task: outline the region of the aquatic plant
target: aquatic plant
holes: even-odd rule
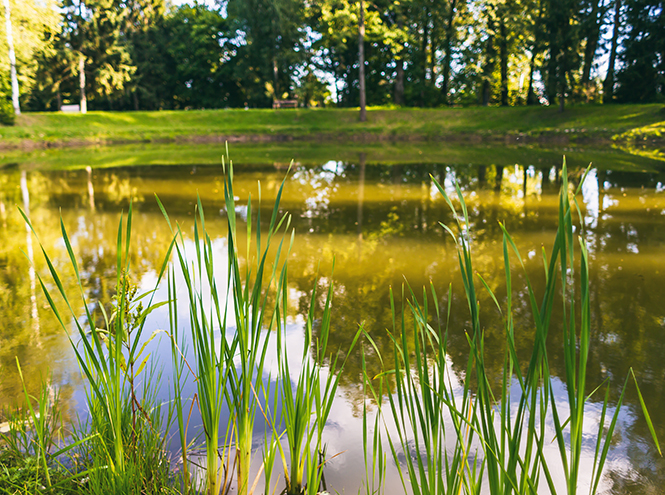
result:
[[[64,225],[61,220],[62,237],[76,278],[84,319],[79,318],[71,294],[67,294],[56,268],[40,242],[41,249],[55,287],[54,292],[62,297],[70,318],[66,318],[56,303],[52,291],[40,275],[39,281],[54,316],[68,336],[82,373],[87,382],[86,397],[90,420],[79,432],[77,443],[88,449],[90,482],[98,492],[111,491],[129,493],[140,492],[145,481],[155,479],[145,473],[160,465],[162,481],[168,481],[167,466],[165,462],[147,462],[154,456],[165,456],[160,409],[155,401],[156,378],[154,374],[145,372],[150,356],[144,355],[147,344],[155,337],[156,332],[146,339],[142,336],[148,315],[164,303],[154,301],[154,290],[138,296],[130,278],[130,252],[132,209],[130,205],[126,225],[121,215],[118,228],[117,241],[115,294],[109,316],[103,304],[89,304],[71,242]],[[136,381],[140,374],[144,382],[142,395],[137,389]],[[103,322],[100,328],[93,312],[97,307]],[[157,286],[161,281],[167,266],[166,260],[159,273]],[[78,341],[70,334],[67,321],[73,324]],[[32,232],[37,235],[26,214],[20,211]]]
[[[589,298],[588,247],[582,234],[577,239],[581,259],[579,277],[575,275],[575,232],[573,204],[580,213],[575,197],[582,186],[571,192],[567,179],[567,169],[564,161],[558,211],[558,227],[549,260],[543,247],[546,287],[539,303],[515,243],[503,225],[503,253],[506,287],[505,307],[501,304],[485,280],[474,272],[467,209],[461,189],[456,185],[457,206],[436,179],[432,180],[452,211],[457,230],[441,225],[454,239],[472,326],[466,333],[470,351],[461,390],[456,390],[451,377],[452,371],[447,361],[447,339],[450,328],[432,328],[432,321],[438,324],[442,319],[433,285],[430,294],[435,303],[435,314],[430,318],[427,292],[420,303],[410,288],[407,299],[402,295],[413,321],[412,341],[408,341],[404,313],[399,324],[395,322],[395,305],[393,301],[393,328],[391,336],[395,348],[393,359],[384,362],[387,369],[378,377],[365,377],[375,400],[380,401],[374,382],[389,377],[395,382],[395,393],[388,395],[389,412],[383,414],[385,423],[395,428],[397,436],[388,436],[388,442],[406,491],[410,489],[416,494],[489,492],[493,495],[539,493],[546,486],[551,493],[559,493],[560,488],[551,473],[557,467],[543,455],[546,438],[556,439],[564,474],[565,494],[576,495],[580,482],[585,405],[603,384],[587,395],[586,377],[591,325]],[[591,495],[597,492],[628,382],[633,378],[648,427],[659,452],[660,448],[632,369],[610,414],[609,383],[606,388],[594,451],[593,468],[588,481]],[[480,309],[476,281],[486,290],[503,316],[505,349],[500,389],[494,390],[487,368]],[[529,363],[519,362],[515,342],[511,255],[516,257],[525,273],[528,297],[533,318],[534,340]],[[549,367],[547,338],[552,326],[551,316],[557,300],[563,307],[562,331],[567,403],[562,405],[556,399]],[[576,311],[576,290],[579,286],[581,309]],[[517,405],[510,402],[513,395],[518,395]],[[550,416],[553,422],[553,430],[546,423]],[[448,315],[452,297],[448,292]]]

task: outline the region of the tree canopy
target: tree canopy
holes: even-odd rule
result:
[[[29,110],[56,110],[64,103],[78,103],[84,86],[89,108],[106,110],[269,107],[275,99],[297,99],[301,105],[359,106],[359,38],[360,0],[218,0],[214,6],[196,2],[175,6],[167,0],[11,0],[22,108]],[[416,106],[552,104],[564,108],[565,102],[665,102],[665,1],[648,0],[364,0],[364,62],[367,104]],[[3,25],[0,29],[0,98],[5,102],[9,66]]]

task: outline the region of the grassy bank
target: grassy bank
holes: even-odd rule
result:
[[[353,109],[291,110],[217,110],[138,112],[91,112],[85,115],[54,113],[34,113],[21,115],[14,127],[0,127],[0,149],[140,142],[168,142],[175,141],[198,142],[306,140],[325,141],[352,140],[370,141],[383,140],[432,140],[451,139],[481,141],[507,140],[511,141],[540,140],[564,143],[582,139],[600,142],[612,139],[662,141],[661,134],[653,129],[661,129],[665,120],[665,110],[663,105],[570,106],[563,114],[553,107],[484,107],[429,109],[370,109],[367,123],[359,123],[357,111]]]

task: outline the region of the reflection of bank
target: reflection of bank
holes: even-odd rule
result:
[[[34,332],[33,337],[35,343],[38,347],[42,346],[41,340],[39,319],[36,296],[36,277],[34,265],[34,259],[32,239],[32,231],[26,222],[26,235],[27,255],[29,262],[28,272],[30,283],[30,289],[31,321]],[[25,170],[21,170],[20,184],[22,195],[24,213],[30,219],[30,205],[29,192],[27,182],[27,174]]]

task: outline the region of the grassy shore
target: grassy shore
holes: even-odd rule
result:
[[[14,127],[0,127],[0,149],[144,142],[282,141],[289,140],[338,141],[436,140],[447,139],[482,141],[552,141],[562,143],[578,140],[601,142],[614,139],[636,141],[647,140],[656,144],[662,141],[665,128],[665,106],[653,104],[649,105],[572,106],[562,113],[553,107],[485,107],[426,109],[369,109],[367,123],[359,123],[357,111],[353,109],[237,110],[165,111],[149,112],[90,112],[86,115],[55,113],[31,113],[20,115]]]

